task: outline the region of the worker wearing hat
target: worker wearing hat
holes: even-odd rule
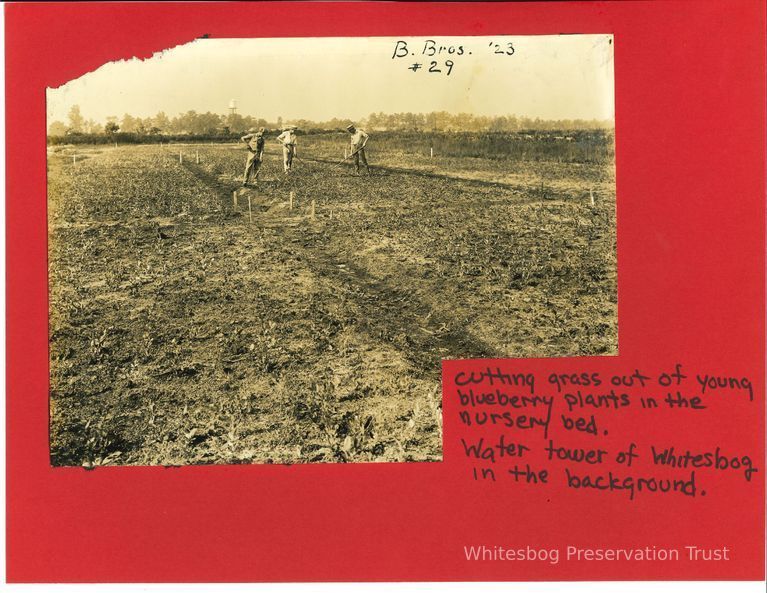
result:
[[[345,128],[351,135],[351,153],[354,157],[355,169],[356,173],[359,174],[360,158],[367,169],[367,174],[371,173],[365,154],[365,146],[370,136],[365,131],[356,128],[353,123]]]
[[[241,141],[246,143],[248,152],[243,183],[243,187],[247,187],[253,177],[257,181],[263,158],[264,146],[264,136],[265,129],[262,127],[257,130],[254,128],[249,129],[247,134],[241,137]]]
[[[282,133],[277,137],[277,141],[281,143],[283,147],[283,163],[284,171],[287,175],[292,168],[292,164],[293,158],[296,154],[296,136],[295,131],[297,127],[292,125],[284,126]]]

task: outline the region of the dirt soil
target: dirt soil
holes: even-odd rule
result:
[[[49,245],[51,408],[51,458],[54,465],[331,462],[336,461],[438,461],[442,450],[440,359],[461,358],[616,354],[617,342],[614,180],[598,166],[553,166],[493,172],[498,163],[470,163],[464,176],[452,162],[409,170],[393,156],[371,176],[355,176],[348,165],[332,167],[328,159],[300,151],[291,176],[283,176],[277,153],[270,147],[257,189],[238,190],[245,158],[244,149],[234,146],[175,146],[82,147],[49,153]]]

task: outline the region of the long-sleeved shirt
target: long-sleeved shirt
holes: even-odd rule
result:
[[[242,141],[247,143],[249,151],[259,154],[263,152],[264,148],[264,140],[263,135],[257,134],[247,134],[241,138]]]
[[[277,138],[278,141],[284,145],[296,145],[296,134],[290,130],[286,130],[281,133]]]

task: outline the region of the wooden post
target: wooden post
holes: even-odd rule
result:
[[[290,191],[289,204],[289,209],[291,210],[293,209],[294,197],[294,191]]]
[[[73,164],[76,164],[76,154],[73,154]]]
[[[347,150],[348,149],[344,148],[344,159],[348,158],[347,157]]]
[[[234,192],[233,190],[233,206],[234,210],[238,210],[238,193],[236,189]]]
[[[334,219],[333,218],[333,211],[331,208],[329,215],[330,220]]]
[[[181,151],[179,153],[179,163],[182,164],[183,162],[183,155]]]
[[[196,150],[196,164],[198,164],[200,163],[199,150]]]
[[[433,147],[431,147],[430,150],[430,158],[433,158]]]
[[[313,221],[315,218],[315,200],[313,199],[311,203],[311,217]]]
[[[590,189],[590,198],[591,206],[593,207],[595,206],[595,202],[593,193],[593,189]]]
[[[248,194],[248,201],[249,217],[249,221],[251,225],[252,223],[252,213],[251,200],[251,196],[252,195]]]

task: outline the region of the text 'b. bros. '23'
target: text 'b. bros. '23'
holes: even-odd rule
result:
[[[466,45],[444,44],[432,39],[427,39],[422,42],[417,42],[401,40],[396,40],[391,59],[395,60],[409,58],[415,60],[408,64],[408,69],[415,72],[441,73],[450,76],[456,63],[454,58],[473,55],[475,49],[480,50]],[[494,55],[501,56],[513,56],[515,52],[514,44],[508,41],[498,42],[491,40],[485,45],[484,41],[480,44],[484,46],[483,51],[487,51]],[[439,59],[420,61],[424,58],[437,58]]]

